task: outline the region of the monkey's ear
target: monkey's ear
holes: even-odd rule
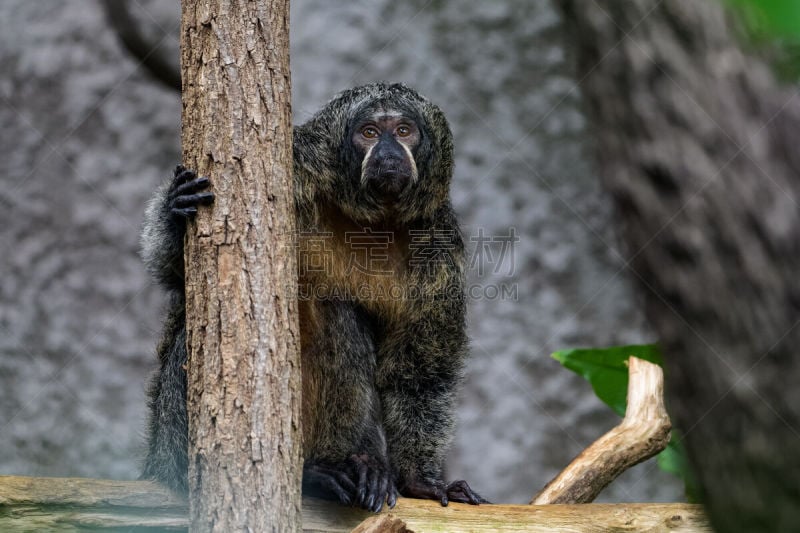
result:
[[[315,197],[319,193],[328,194],[332,192],[336,179],[336,173],[341,166],[341,162],[338,157],[339,149],[332,147],[326,131],[321,128],[314,127],[313,123],[307,123],[301,126],[295,126],[293,134],[293,153],[295,192],[297,200],[302,199],[302,202],[313,202]]]
[[[293,134],[293,147],[294,163],[296,167],[299,166],[306,170],[315,174],[320,174],[331,168],[332,160],[332,156],[335,152],[329,145],[329,139],[325,131],[312,127],[307,124],[302,126],[295,126]]]
[[[420,175],[424,175],[427,181],[445,185],[449,185],[453,171],[453,144],[452,133],[443,112],[436,106],[426,101],[421,106],[421,114],[424,118],[424,135],[418,153],[418,164],[420,168]]]

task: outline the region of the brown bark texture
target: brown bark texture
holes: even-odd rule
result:
[[[216,199],[212,209],[203,209],[186,235],[186,304],[187,308],[190,520],[194,531],[300,531],[301,477],[300,386],[295,257],[292,245],[295,228],[291,175],[292,164],[288,25],[289,0],[232,1],[228,0],[183,0],[182,11],[181,57],[183,86],[182,144],[184,164],[211,178]]]
[[[718,531],[800,531],[800,362],[796,354],[800,341],[800,285],[797,281],[800,270],[800,102],[795,91],[777,87],[766,64],[744,52],[721,3],[714,0],[560,0],[568,43],[573,50],[602,178],[614,197],[628,250],[629,271],[643,293],[647,316],[658,333],[665,353],[668,402],[677,429],[683,431],[690,457],[697,470],[713,523]]]

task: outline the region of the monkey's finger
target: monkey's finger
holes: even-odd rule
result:
[[[377,499],[382,506],[382,502],[379,498],[378,490],[380,482],[379,477],[381,473],[378,468],[372,468],[369,473],[368,488],[367,496],[364,507],[373,511]]]
[[[303,475],[309,482],[314,483],[326,489],[330,492],[337,496],[342,503],[349,505],[352,501],[351,493],[343,488],[335,477],[331,470],[320,467],[306,468]]]
[[[178,164],[175,168],[173,172],[173,177],[177,177],[178,176],[186,170],[185,166]]]
[[[196,172],[187,169],[181,165],[176,167],[174,174],[174,184],[181,184],[196,178]]]
[[[213,203],[214,195],[212,192],[202,192],[202,193],[183,195],[175,197],[172,202],[172,207],[178,208],[201,205],[209,205]]]
[[[380,483],[378,488],[376,500],[375,504],[372,508],[373,512],[379,512],[387,498],[389,488],[388,488],[390,476],[388,472],[384,472],[380,479]]]
[[[356,488],[353,482],[348,475],[340,470],[317,465],[314,465],[313,469],[314,473],[318,473],[324,475],[332,477],[342,488],[352,494],[354,493]]]
[[[205,189],[210,186],[210,180],[206,177],[202,177],[177,185],[173,185],[173,188],[169,191],[170,198],[174,198],[178,196],[194,193]]]
[[[464,492],[468,499],[468,503],[475,505],[478,505],[482,503],[490,503],[482,497],[476,492],[464,481]]]
[[[367,480],[368,468],[366,464],[360,461],[357,465],[358,479],[358,486],[356,498],[356,504],[363,505],[366,494],[367,486]]]
[[[175,208],[171,209],[171,213],[188,219],[194,217],[197,213],[197,208],[193,207],[188,207],[186,208]]]
[[[472,494],[473,494],[479,504],[490,504],[492,503],[488,500],[482,497],[477,493],[473,492]]]
[[[392,482],[389,488],[387,500],[387,504],[389,508],[394,508],[396,504],[398,496],[398,492],[395,484]]]
[[[343,472],[339,471],[335,471],[335,476],[338,483],[349,492],[352,494],[356,492],[356,486],[347,474]]]
[[[445,491],[449,493],[451,501],[454,501],[476,505],[489,502],[483,498],[470,487],[467,482],[463,480],[451,482],[446,488]]]
[[[324,486],[334,493],[339,498],[341,502],[348,505],[352,503],[352,498],[349,492],[343,489],[339,484],[334,478],[329,476],[325,476],[322,485]]]
[[[450,497],[451,501],[476,505],[481,502],[476,498],[474,494],[466,492],[459,490],[457,490],[450,493]]]

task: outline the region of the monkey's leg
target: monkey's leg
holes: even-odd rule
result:
[[[181,493],[187,492],[188,488],[187,470],[188,427],[186,408],[186,375],[183,366],[186,361],[186,340],[184,320],[184,308],[181,295],[173,295],[173,300],[165,327],[162,341],[158,349],[160,368],[150,385],[148,392],[149,400],[148,447],[142,478],[156,480]]]
[[[384,426],[388,440],[389,456],[398,476],[397,484],[401,494],[408,497],[439,500],[443,506],[450,501],[475,504],[489,503],[470,488],[466,481],[460,480],[448,484],[443,480],[442,471],[445,455],[453,436],[457,389],[460,379],[466,344],[463,321],[463,302],[438,299],[429,301],[414,315],[420,317],[414,322],[407,323],[387,337],[381,351],[378,384],[384,410]]]
[[[365,312],[349,302],[327,301],[314,303],[317,330],[310,346],[303,346],[304,394],[314,407],[304,424],[309,424],[306,433],[306,462],[304,466],[304,488],[306,493],[335,498],[346,504],[350,504],[378,512],[386,501],[391,507],[396,502],[397,493],[386,450],[386,442],[381,424],[381,411],[379,398],[374,386],[375,356],[374,332],[370,319]]]

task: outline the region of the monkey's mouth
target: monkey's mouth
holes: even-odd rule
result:
[[[375,192],[384,197],[394,197],[398,196],[406,189],[412,178],[410,170],[395,167],[377,169],[369,177],[367,183],[368,187]]]

